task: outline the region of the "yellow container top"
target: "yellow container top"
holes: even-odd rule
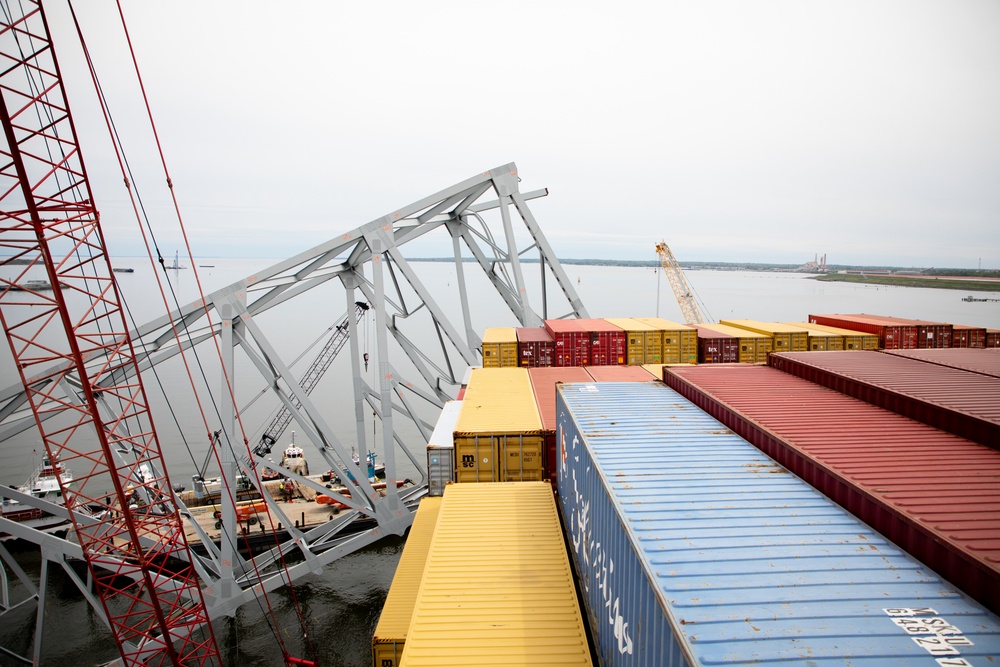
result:
[[[483,339],[482,343],[517,343],[516,331],[515,328],[487,328],[484,333]]]
[[[455,429],[455,435],[499,433],[541,433],[542,425],[527,369],[519,367],[473,369],[462,403],[462,408]]]
[[[784,324],[797,327],[806,331],[809,336],[816,337],[841,337],[847,335],[857,335],[861,333],[833,327],[828,327],[807,323],[797,323],[789,322]]]
[[[373,637],[373,643],[403,642],[412,619],[413,611],[433,535],[438,519],[443,498],[439,497],[425,497],[421,501],[411,527],[376,628]]]
[[[648,324],[652,326],[656,329],[669,331],[682,330],[680,331],[687,330],[695,331],[694,327],[660,318],[654,318],[637,318],[640,322]]]
[[[507,482],[451,485],[447,487],[400,663],[401,667],[443,667],[452,665],[505,666],[592,666],[589,646],[551,487],[548,482]]]
[[[605,318],[605,321],[618,327],[626,331],[647,332],[651,332],[660,331],[661,329],[639,320],[635,318]]]
[[[705,324],[699,326],[740,338],[771,338],[771,336],[751,331],[750,330],[724,324]]]
[[[826,325],[808,323],[802,324],[802,326],[821,331],[825,331],[844,336],[872,336],[877,337],[877,335],[862,331],[848,329]]]
[[[729,325],[754,331],[760,333],[770,334],[787,333],[805,333],[805,328],[801,326],[783,323],[740,319],[741,320],[720,320],[720,324]]]

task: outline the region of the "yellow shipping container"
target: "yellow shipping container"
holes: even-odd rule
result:
[[[654,364],[661,363],[663,334],[661,330],[657,328],[633,318],[605,318],[606,321],[624,330],[626,334],[626,365],[640,365],[648,363]]]
[[[447,488],[415,604],[401,662],[402,667],[441,667],[445,665],[478,665],[484,667],[564,666],[591,667],[593,663],[552,491],[548,483],[451,485]]]
[[[722,324],[706,324],[700,326],[739,338],[739,363],[766,363],[768,353],[772,351],[772,337],[733,326]]]
[[[811,323],[806,325],[816,330],[829,332],[842,335],[844,338],[843,350],[880,350],[879,339],[878,335],[848,329]]]
[[[373,667],[398,667],[421,581],[431,542],[438,519],[443,497],[425,497],[421,501],[411,527],[372,639]]]
[[[542,425],[526,367],[473,369],[463,400],[463,405],[454,431],[456,482],[531,481],[544,479],[545,452]]]
[[[820,330],[814,325],[809,323],[793,322],[786,322],[786,324],[802,328],[808,333],[808,349],[811,351],[839,351],[844,349],[844,335],[829,331]]]
[[[661,363],[697,363],[697,355],[698,347],[697,330],[690,326],[659,318],[635,318],[641,322],[659,329],[662,333]]]
[[[484,333],[482,348],[483,362],[483,367],[489,368],[518,366],[518,345],[515,328],[487,328]]]
[[[776,352],[809,351],[808,334],[802,327],[789,324],[740,319],[742,320],[720,320],[720,324],[723,324],[749,330],[753,332],[771,336],[772,340],[772,349]]]

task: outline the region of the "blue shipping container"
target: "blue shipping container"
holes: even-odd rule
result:
[[[771,664],[959,667],[995,665],[1000,654],[1000,619],[665,385],[654,383],[561,384],[557,400],[558,484],[562,515],[603,667]]]

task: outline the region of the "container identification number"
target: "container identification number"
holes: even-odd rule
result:
[[[973,663],[961,656],[960,648],[975,645],[970,639],[962,634],[961,630],[944,618],[937,615],[937,611],[931,608],[885,608],[884,612],[891,617],[892,622],[905,631],[915,643],[936,658],[936,662],[943,667],[974,667]]]

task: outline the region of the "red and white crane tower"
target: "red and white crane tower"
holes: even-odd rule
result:
[[[111,267],[43,8],[38,0],[26,0],[8,5],[0,18],[0,119],[4,130],[0,150],[0,263],[12,277],[0,279],[0,318],[48,456],[78,471],[74,487],[62,490],[97,593],[126,665],[190,665],[221,664],[199,583],[172,494]],[[51,290],[26,279],[43,271]]]

